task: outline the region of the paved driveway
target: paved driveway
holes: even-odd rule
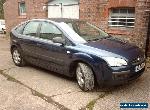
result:
[[[55,110],[59,109],[64,110],[79,110],[79,109],[83,110],[87,109],[94,110],[116,110],[121,108],[119,106],[120,102],[148,102],[150,105],[150,71],[148,68],[145,72],[140,78],[133,82],[129,84],[123,86],[107,88],[98,88],[91,92],[82,92],[78,87],[75,80],[57,74],[46,70],[31,66],[21,67],[17,67],[13,64],[9,50],[9,39],[3,36],[5,35],[0,35],[0,110]]]

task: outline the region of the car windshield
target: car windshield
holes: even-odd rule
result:
[[[70,39],[77,43],[85,43],[88,41],[85,40],[76,33],[73,29],[74,28],[70,28],[70,25],[67,24],[63,22],[59,23],[58,25],[69,35]]]
[[[88,42],[91,41],[95,41],[100,40],[100,39],[109,37],[109,35],[108,34],[97,27],[87,22],[83,21],[76,21],[78,22],[68,23],[67,23],[78,35]]]

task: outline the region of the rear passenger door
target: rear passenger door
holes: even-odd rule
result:
[[[37,55],[36,54],[36,48],[37,40],[36,42],[37,36],[37,32],[39,28],[40,24],[40,22],[38,21],[29,21],[31,22],[27,23],[28,24],[24,27],[21,38],[22,38],[21,41],[21,47],[23,51],[25,56],[28,61],[33,63],[36,62]]]

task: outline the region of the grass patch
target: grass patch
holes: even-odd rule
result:
[[[86,107],[88,110],[93,110],[94,106],[98,99],[95,99],[91,101],[86,105]]]
[[[105,93],[99,95],[97,99],[94,99],[87,104],[86,106],[86,110],[88,109],[89,110],[93,110],[94,106],[99,99],[103,98],[109,94],[113,93],[110,91],[107,92],[103,92]]]

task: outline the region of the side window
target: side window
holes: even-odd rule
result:
[[[24,28],[24,26],[27,24],[25,23],[20,25],[15,29],[18,34],[22,34],[22,32]]]
[[[26,25],[24,29],[23,34],[24,35],[36,36],[38,25],[39,27],[39,22],[35,21],[31,22],[33,21],[30,22]]]
[[[55,37],[62,37],[62,33],[56,26],[52,24],[47,22],[43,22],[41,28],[40,34],[40,38],[44,39],[51,40]]]

